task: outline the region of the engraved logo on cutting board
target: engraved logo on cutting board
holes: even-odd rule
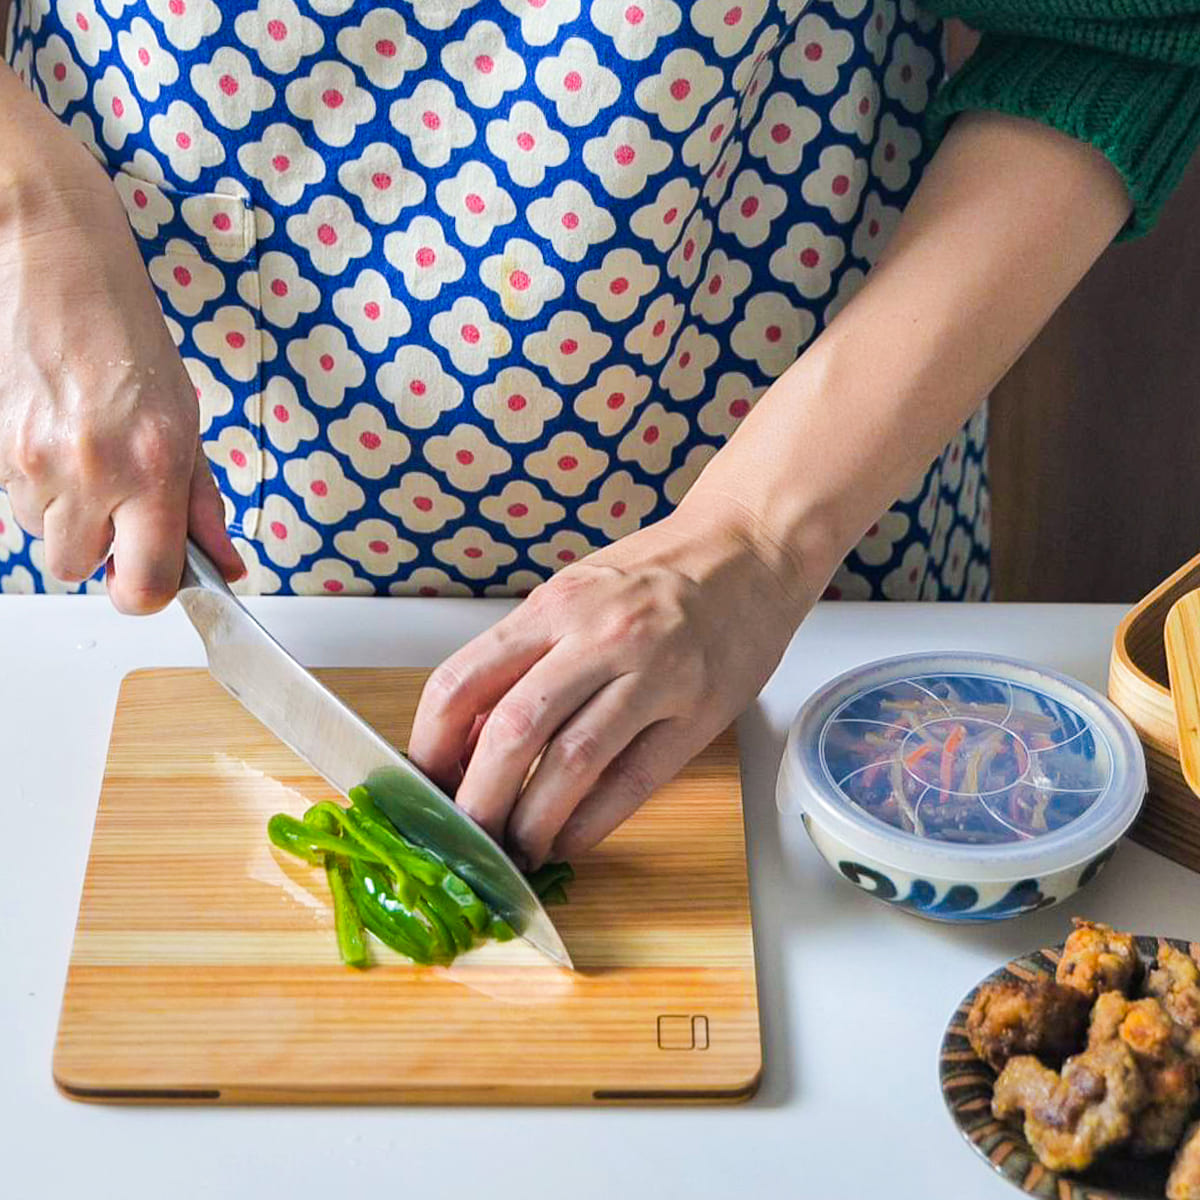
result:
[[[657,1019],[657,1043],[661,1050],[702,1051],[709,1049],[709,1025],[707,1016],[702,1014],[661,1014]]]

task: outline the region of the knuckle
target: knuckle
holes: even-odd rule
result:
[[[565,732],[557,739],[554,749],[554,766],[565,775],[576,778],[587,777],[595,773],[601,757],[602,747],[598,737],[585,730],[575,730],[569,732]]]
[[[148,615],[161,611],[173,597],[173,589],[147,583],[134,585],[119,584],[111,596],[117,610],[127,615]]]
[[[49,475],[53,459],[51,449],[45,440],[33,431],[26,428],[20,428],[16,431],[10,455],[13,468],[17,474],[32,482],[37,483],[44,481]]]
[[[521,696],[508,696],[495,706],[484,727],[489,743],[503,748],[521,746],[532,740],[538,731],[544,706]]]
[[[457,700],[465,691],[465,677],[452,662],[446,661],[439,665],[429,676],[423,690],[422,700],[428,702],[436,712],[444,712],[454,707]]]
[[[632,802],[639,804],[650,796],[655,788],[655,779],[648,768],[632,755],[621,755],[612,764],[612,783],[619,793]]]

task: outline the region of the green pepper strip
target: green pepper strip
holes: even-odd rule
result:
[[[365,828],[354,819],[356,814],[330,801],[322,801],[310,808],[304,819],[310,823],[318,813],[324,813],[337,823],[348,839],[369,852],[370,860],[382,863],[394,877],[396,893],[406,907],[411,907],[415,900],[415,891],[409,873],[404,865],[392,854],[390,846],[376,836],[374,830]]]
[[[287,814],[280,813],[273,816],[268,823],[268,835],[273,844],[285,851],[316,865],[321,865],[325,855],[330,853],[369,862],[379,862],[378,856],[354,841],[324,832],[310,822],[299,820]]]
[[[458,908],[473,932],[482,933],[487,929],[492,913],[466,882],[452,872],[448,872],[441,882],[441,890]]]
[[[528,882],[539,898],[543,898],[548,891],[555,887],[571,882],[575,877],[574,871],[570,864],[563,862],[557,863],[547,863],[528,876]]]
[[[456,953],[456,941],[448,925],[429,903],[425,896],[419,896],[416,902],[417,909],[425,918],[429,925],[440,956],[449,961],[453,959]]]
[[[339,951],[344,964],[355,967],[366,967],[369,961],[361,916],[349,893],[347,882],[349,874],[344,859],[334,852],[324,854],[325,873],[334,903],[335,927]],[[325,810],[310,811],[306,818],[306,824],[320,833],[336,838],[346,848],[350,839],[338,836],[336,819]]]
[[[455,952],[460,952],[471,948],[473,941],[473,932],[462,911],[454,901],[442,890],[435,888],[422,891],[421,900],[445,925],[451,937]]]
[[[433,935],[428,927],[390,891],[385,880],[358,860],[352,860],[349,884],[350,893],[367,928],[386,944],[419,963],[428,964],[434,961]]]
[[[349,794],[353,807],[349,812],[349,818],[373,823],[372,827],[379,826],[380,837],[384,837],[410,873],[422,882],[431,886],[436,885],[448,868],[440,858],[411,842],[400,833],[392,822],[375,804],[366,788],[360,786],[350,790]]]
[[[509,924],[498,916],[493,916],[489,925],[488,932],[489,936],[498,942],[506,942],[512,940],[515,936],[515,932]]]

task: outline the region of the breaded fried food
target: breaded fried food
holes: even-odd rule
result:
[[[1036,1054],[1049,1061],[1059,1062],[1082,1047],[1088,1021],[1088,1001],[1078,990],[1063,986],[1045,975],[1032,982],[1006,981],[984,984],[978,991],[966,1021],[967,1036],[975,1053],[998,1072],[1015,1055]]]
[[[1177,1027],[1177,1042],[1194,1061],[1200,1063],[1200,966],[1193,957],[1175,948],[1164,940],[1160,940],[1156,964],[1149,972],[1146,980],[1145,993],[1158,998]]]
[[[1197,1121],[1187,1132],[1176,1156],[1167,1182],[1166,1193],[1167,1200],[1200,1200],[1200,1121]]]
[[[1133,934],[1118,932],[1106,925],[1074,917],[1074,930],[1067,940],[1055,974],[1058,983],[1077,989],[1093,1002],[1103,992],[1118,991],[1128,995],[1140,968],[1140,960]]]
[[[1067,1060],[1060,1075],[1029,1055],[1011,1058],[997,1079],[993,1095],[993,1114],[1003,1121],[1024,1113],[1024,1135],[1042,1163],[1055,1171],[1081,1171],[1087,1169],[1103,1152],[1126,1141],[1132,1133],[1134,1118],[1146,1104],[1146,1086],[1131,1049],[1117,1037]]]

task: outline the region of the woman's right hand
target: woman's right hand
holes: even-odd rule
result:
[[[15,516],[27,532],[45,539],[45,569],[63,582],[82,582],[108,561],[107,588],[115,607],[126,613],[150,613],[166,605],[178,589],[189,531],[231,581],[244,570],[226,531],[221,500],[199,442],[197,398],[163,319],[119,198],[106,173],[81,144],[40,105],[9,69],[0,64],[0,485],[8,492]]]

